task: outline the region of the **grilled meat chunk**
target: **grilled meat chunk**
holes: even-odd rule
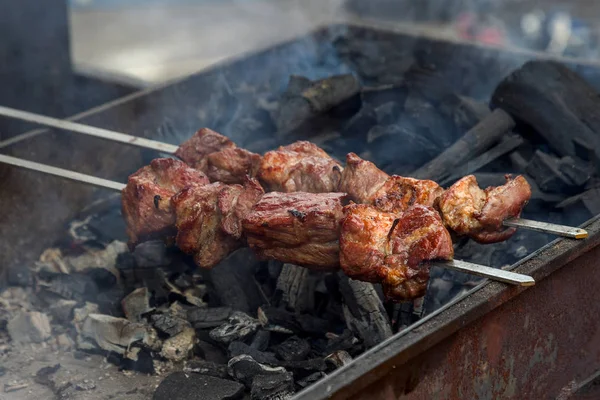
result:
[[[318,270],[339,269],[339,243],[340,223],[343,216],[342,210],[345,193],[325,193],[315,194],[302,192],[286,193],[273,192],[265,195],[255,206],[250,214],[243,221],[243,228],[249,245],[262,258],[269,258]]]
[[[230,253],[243,245],[241,222],[264,193],[262,187],[254,179],[247,179],[244,185],[228,185],[218,182],[202,186],[193,186],[185,188],[171,199],[175,210],[177,231],[176,243],[183,252],[194,255],[194,259],[197,265],[203,268],[212,268]]]
[[[453,258],[452,240],[438,213],[430,207],[415,204],[402,213],[385,213],[369,205],[353,204],[344,208],[345,217],[342,223],[340,242],[340,265],[345,274],[354,279],[382,284],[386,298],[393,301],[404,301],[424,296],[429,278],[429,266],[427,261],[439,259],[448,260]]]
[[[342,171],[341,165],[324,151],[314,144],[306,141],[299,141],[287,146],[280,147],[276,150],[267,152],[263,157],[258,176],[270,191],[287,192],[299,192],[322,193],[337,191],[341,177]]]
[[[510,175],[506,175],[507,183],[501,186],[488,188],[483,190],[479,187],[475,176],[469,175],[461,179],[454,184],[440,197],[439,204],[445,224],[456,233],[468,236],[480,243],[493,243],[506,240],[514,234],[517,229],[503,227],[503,221],[513,217],[519,217],[522,210],[531,197],[531,188],[523,176],[518,176],[513,179]]]
[[[385,183],[388,179],[389,175],[380,169],[370,161],[364,160],[354,153],[348,153],[346,159],[346,166],[342,174],[339,186],[339,191],[347,193],[350,199],[357,203],[370,204],[372,198],[375,194]]]
[[[239,148],[228,138],[218,133],[207,128],[202,128],[189,139],[181,145],[175,154],[189,165],[206,173],[212,182],[218,181],[230,184],[244,184],[246,176],[255,177],[260,165],[261,156],[244,149]]]
[[[127,233],[130,238],[130,247],[143,240],[175,234],[175,215],[171,203],[171,197],[186,186],[202,186],[209,183],[208,177],[200,171],[191,168],[181,161],[168,158],[154,159],[149,165],[142,168],[129,177],[127,185],[122,192],[122,211],[127,227]]]

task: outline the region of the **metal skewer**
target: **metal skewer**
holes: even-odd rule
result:
[[[177,151],[178,146],[126,134],[118,132],[45,116],[29,112],[2,106],[0,106],[0,115],[48,126],[64,130],[76,132],[109,140],[167,153],[173,154]],[[515,227],[548,233],[570,238],[579,239],[587,238],[588,234],[585,230],[578,228],[518,218],[514,218],[503,222],[505,226]]]
[[[126,185],[124,184],[68,170],[54,167],[44,164],[4,155],[0,155],[0,162],[31,170],[40,172],[92,185],[117,191],[121,191]],[[452,261],[434,261],[433,264],[445,268],[452,269],[471,274],[515,285],[526,286],[530,286],[535,284],[534,279],[529,276],[480,265],[457,260]]]

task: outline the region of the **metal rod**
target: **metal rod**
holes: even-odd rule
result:
[[[454,260],[450,261],[434,262],[431,264],[444,268],[492,279],[493,280],[520,286],[532,286],[535,284],[535,280],[530,276],[485,266],[471,263],[459,260]]]
[[[561,225],[538,221],[520,218],[513,218],[503,222],[505,226],[521,228],[547,233],[553,234],[564,237],[578,239],[584,239],[588,237],[588,233],[586,230],[579,228]]]
[[[173,154],[177,151],[178,146],[126,134],[92,126],[54,118],[19,110],[13,109],[8,107],[0,106],[0,115],[56,128],[80,133],[126,144],[158,151]]]
[[[88,184],[117,191],[124,189],[126,185],[124,184],[80,173],[47,165],[0,154],[0,162],[40,172]]]

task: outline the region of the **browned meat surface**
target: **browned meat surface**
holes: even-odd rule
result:
[[[346,158],[346,167],[344,168],[339,186],[339,191],[347,193],[350,199],[357,203],[370,204],[373,196],[384,184],[388,180],[389,175],[379,169],[376,165],[369,161],[364,160],[354,153],[349,153]]]
[[[422,180],[394,175],[393,174],[373,196],[370,203],[380,210],[387,212],[398,213],[407,210],[411,205],[418,204],[433,207],[444,192],[443,188],[439,186],[436,182],[428,180]]]
[[[208,155],[208,162],[207,175],[213,182],[217,181],[230,184],[236,183],[240,184],[244,182],[246,176],[251,177],[255,177],[260,166],[261,160],[261,156],[244,149],[235,147],[237,148],[229,148]]]
[[[248,179],[244,186],[240,185],[228,185],[218,182],[202,186],[187,187],[173,197],[172,201],[175,209],[177,232],[176,243],[183,252],[194,255],[194,259],[197,265],[203,268],[211,268],[233,251],[243,245],[241,221],[264,193],[261,186],[254,180]]]
[[[493,243],[506,240],[514,234],[517,229],[503,227],[503,221],[513,217],[518,217],[531,196],[531,189],[524,177],[518,176],[513,179],[507,175],[507,183],[501,186],[488,188],[483,190],[479,187],[476,179],[472,174],[459,180],[446,191],[440,198],[439,205],[446,225],[459,234],[466,235],[481,243]]]
[[[180,145],[175,155],[192,167],[206,173],[208,169],[208,155],[229,148],[235,148],[236,146],[230,139],[208,128],[202,128],[195,133],[192,137]]]
[[[302,192],[288,193],[273,192],[263,196],[243,222],[243,228],[249,245],[260,257],[274,259],[319,270],[335,269],[339,267],[339,244],[340,222],[343,216],[342,205],[346,195],[342,193],[325,193],[315,194]]]
[[[171,197],[185,186],[201,186],[209,183],[208,178],[200,171],[191,168],[184,163],[173,159],[164,158],[153,160],[149,165],[142,168],[129,177],[127,185],[122,192],[122,211],[127,227],[131,247],[142,240],[175,234],[175,215],[171,205]]]
[[[332,158],[324,151],[314,144],[306,141],[299,141],[266,153],[263,157],[259,172],[259,178],[267,187],[270,191],[287,192],[300,192],[321,193],[337,191],[341,176],[342,168],[340,164]]]
[[[429,276],[429,266],[427,261],[439,259],[448,260],[453,258],[453,249],[450,235],[444,226],[440,216],[433,208],[416,204],[401,213],[385,213],[369,205],[354,204],[344,207],[345,218],[342,223],[340,242],[340,260],[341,268],[349,277],[360,280],[381,283],[387,300],[402,301],[422,297],[425,293]]]

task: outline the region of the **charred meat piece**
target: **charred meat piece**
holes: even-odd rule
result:
[[[189,139],[181,145],[175,154],[189,165],[207,174],[212,182],[218,181],[230,184],[244,184],[246,176],[255,177],[260,165],[261,156],[244,149],[239,148],[228,138],[218,133],[207,128],[202,128]]]
[[[340,223],[343,216],[343,203],[346,194],[340,193],[325,193],[315,194],[302,192],[288,193],[273,192],[265,195],[255,206],[250,214],[243,221],[243,228],[249,246],[262,258],[269,258],[318,270],[339,269],[339,243]]]
[[[172,200],[176,216],[176,225],[178,230],[176,240],[177,245],[183,252],[194,255],[194,259],[197,265],[203,268],[211,268],[233,251],[243,245],[241,222],[264,193],[262,187],[254,179],[247,179],[244,185],[228,185],[218,182],[202,186],[187,187],[174,196]]]
[[[416,204],[400,214],[382,212],[369,205],[353,204],[344,208],[345,217],[342,223],[340,242],[340,265],[345,274],[354,279],[382,284],[386,298],[393,301],[404,301],[424,296],[429,278],[429,266],[427,261],[436,260],[449,260],[453,258],[452,240],[439,215],[433,208]]]
[[[364,160],[354,153],[349,153],[346,158],[346,166],[342,174],[339,186],[339,191],[347,193],[350,199],[358,203],[369,204],[375,193],[382,187],[389,177],[389,175],[380,169],[370,161]]]
[[[129,177],[127,185],[122,192],[122,211],[127,227],[127,232],[132,246],[143,240],[175,234],[175,215],[171,203],[171,197],[186,186],[202,186],[209,183],[208,178],[200,171],[191,168],[181,161],[167,158],[153,160],[149,165],[142,168]]]
[[[306,141],[299,141],[266,153],[262,160],[259,173],[259,179],[267,186],[270,191],[324,193],[337,191],[342,172],[342,166],[324,151],[314,144]]]
[[[386,212],[398,213],[407,210],[411,205],[418,204],[433,207],[439,198],[444,192],[443,188],[439,186],[436,182],[428,180],[422,180],[394,175],[392,174],[384,184],[373,196],[370,203],[380,210]]]
[[[439,205],[445,224],[456,233],[468,236],[480,243],[493,243],[506,240],[514,234],[517,229],[503,227],[503,221],[513,217],[519,217],[522,210],[531,197],[531,189],[524,177],[518,176],[513,179],[510,175],[506,175],[507,183],[501,186],[488,188],[483,190],[479,187],[475,176],[469,175],[461,179],[451,186],[440,198]]]

